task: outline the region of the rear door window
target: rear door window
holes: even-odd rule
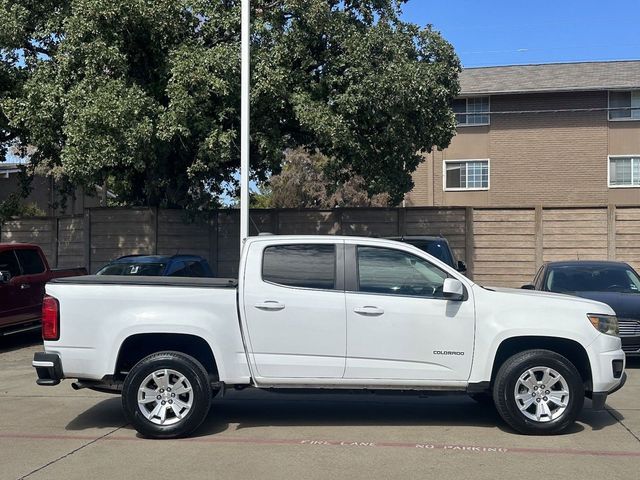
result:
[[[8,271],[12,277],[16,277],[21,275],[21,273],[17,258],[14,253],[14,251],[5,251],[0,253],[0,271]]]
[[[336,289],[336,247],[332,244],[294,244],[292,245],[280,245],[268,247],[264,250],[262,276],[264,281],[286,286],[319,289]]]
[[[43,273],[45,271],[45,267],[43,262],[37,250],[29,249],[16,249],[16,255],[21,266],[24,275],[30,275]]]

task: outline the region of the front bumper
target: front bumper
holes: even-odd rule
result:
[[[42,352],[35,352],[32,365],[36,370],[38,377],[36,382],[38,385],[49,386],[58,385],[64,377],[60,358],[57,354]]]
[[[593,392],[588,395],[592,402],[592,408],[595,410],[600,410],[604,409],[604,408],[608,395],[614,393],[623,387],[626,382],[627,378],[626,372],[623,372],[620,383],[614,388],[607,392]]]

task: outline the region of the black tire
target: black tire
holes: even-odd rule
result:
[[[493,397],[491,392],[488,391],[486,392],[470,393],[469,396],[471,398],[476,402],[483,406],[490,407],[494,407],[494,402]]]
[[[498,412],[505,422],[515,430],[523,434],[534,435],[545,435],[559,433],[574,423],[583,406],[584,400],[584,386],[582,378],[573,364],[563,356],[548,350],[528,350],[514,355],[505,361],[496,375],[493,388],[493,398]],[[565,399],[561,400],[566,403],[566,408],[557,418],[536,420],[528,418],[526,414],[521,411],[515,397],[515,390],[518,379],[529,370],[537,367],[551,368],[564,377],[569,393],[568,403]],[[537,409],[536,404],[531,404],[533,412]],[[551,403],[552,408],[558,408],[558,405]],[[558,388],[556,383],[554,388]],[[536,402],[541,402],[536,398]]]
[[[188,435],[201,425],[209,411],[212,398],[212,392],[209,382],[208,375],[202,364],[192,357],[183,353],[170,351],[165,351],[152,354],[139,361],[131,370],[124,381],[122,395],[122,402],[125,414],[128,420],[141,435],[148,438],[162,439],[183,437]],[[150,401],[150,406],[138,407],[138,392],[147,378],[154,373],[165,369],[170,370],[184,376],[191,388],[188,393],[178,394],[178,398],[192,402],[189,409],[181,413],[185,415],[181,419],[169,408],[165,413],[173,423],[165,425],[158,424],[160,419],[155,420],[148,419],[143,413],[141,408],[147,408],[151,410],[154,406],[158,406],[159,402]],[[177,375],[171,374],[168,381],[175,379]],[[166,403],[174,403],[167,399]]]

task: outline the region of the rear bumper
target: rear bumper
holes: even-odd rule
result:
[[[64,377],[60,358],[57,354],[42,352],[35,352],[32,365],[36,370],[38,378],[36,382],[38,385],[49,386],[58,385]]]

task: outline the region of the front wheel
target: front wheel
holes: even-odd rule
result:
[[[559,433],[574,422],[582,408],[584,400],[584,386],[581,376],[573,364],[563,356],[549,350],[528,350],[511,356],[500,368],[494,381],[493,396],[497,410],[506,423],[520,433],[541,435]]]
[[[207,415],[211,404],[212,394],[206,370],[197,360],[188,355],[177,352],[166,351],[149,355],[136,364],[128,374],[123,385],[122,400],[126,417],[141,435],[151,438],[172,438],[183,437],[194,431],[203,421]]]

